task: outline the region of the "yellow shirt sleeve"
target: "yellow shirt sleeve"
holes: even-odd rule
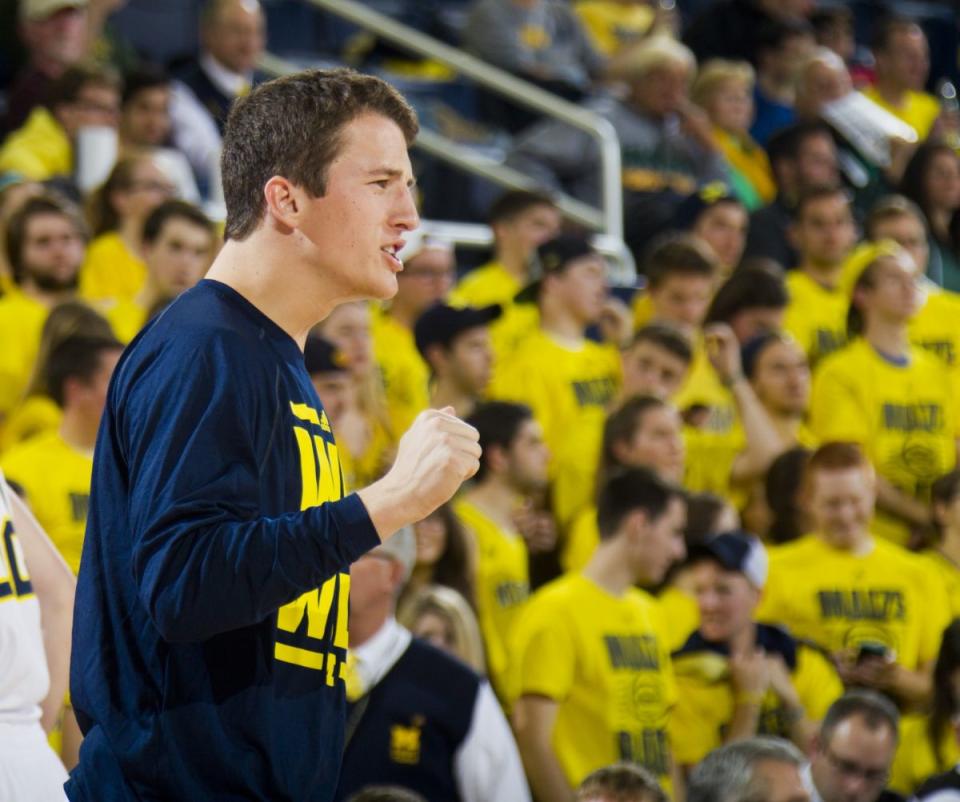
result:
[[[831,358],[826,360],[816,372],[813,385],[810,410],[810,427],[813,433],[821,442],[842,441],[865,443],[870,438],[869,416],[857,394],[855,384],[843,371],[844,362]],[[837,356],[845,355],[842,350]]]
[[[576,659],[571,635],[566,631],[563,615],[544,599],[535,599],[528,606],[518,624],[515,642],[515,649],[519,682],[517,688],[519,696],[528,695],[542,695],[560,703],[567,698],[574,683]]]
[[[797,667],[793,675],[793,682],[807,717],[816,723],[822,720],[831,704],[844,693],[843,685],[833,665],[825,655],[817,649],[800,643],[798,647],[798,658]]]

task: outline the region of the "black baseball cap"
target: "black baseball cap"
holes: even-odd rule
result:
[[[417,348],[425,359],[428,347],[439,344],[448,348],[455,338],[465,331],[474,328],[488,325],[493,321],[500,317],[502,310],[500,305],[492,305],[480,308],[474,307],[453,307],[439,302],[423,312],[416,322],[414,328],[414,337]]]
[[[707,210],[719,203],[733,203],[743,206],[742,202],[733,194],[728,186],[722,182],[712,182],[701,187],[695,192],[683,199],[675,208],[673,218],[673,227],[682,230],[687,230],[693,228],[700,216]]]
[[[308,374],[312,375],[337,372],[345,372],[349,370],[349,361],[345,356],[332,342],[316,335],[309,335],[306,341],[304,349],[304,361]]]
[[[763,588],[766,581],[768,570],[768,561],[766,551],[761,541],[756,537],[742,530],[736,530],[718,534],[691,549],[688,562],[693,563],[700,559],[712,559],[729,571],[741,572],[756,588]]]
[[[563,234],[539,246],[537,250],[537,260],[540,272],[539,277],[530,283],[517,294],[514,299],[518,303],[533,303],[537,301],[543,276],[552,273],[559,273],[571,262],[582,257],[598,253],[586,237],[572,234]]]

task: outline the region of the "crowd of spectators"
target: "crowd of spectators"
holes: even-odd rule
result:
[[[338,307],[306,340],[305,365],[334,431],[345,491],[367,486],[390,467],[400,436],[424,408],[451,407],[479,431],[481,470],[452,502],[356,562],[350,582],[347,744],[337,799],[592,802],[681,800],[871,802],[960,791],[960,391],[960,116],[953,87],[931,74],[928,38],[918,20],[878,12],[868,41],[857,41],[851,10],[808,0],[716,0],[687,10],[644,0],[474,0],[461,33],[465,50],[607,118],[620,140],[626,235],[639,269],[636,287],[611,288],[607,263],[584,232],[563,219],[556,192],[598,203],[601,158],[591,137],[563,123],[487,103],[483,123],[511,130],[507,163],[534,178],[540,189],[506,191],[488,209],[493,242],[487,263],[458,270],[459,251],[429,224],[406,237],[396,297],[381,306],[358,300]],[[208,0],[199,18],[201,50],[183,64],[159,66],[140,59],[109,26],[117,0],[20,0],[17,27],[27,58],[4,92],[0,156],[0,467],[74,575],[79,570],[97,431],[112,374],[127,342],[202,278],[219,247],[217,153],[230,104],[266,78],[257,68],[266,38],[264,10],[256,0]],[[76,763],[82,735],[64,693],[66,657],[47,642],[51,696],[34,711],[67,769]],[[44,615],[71,615],[43,582],[36,586]],[[0,723],[24,709],[7,709],[0,681]]]

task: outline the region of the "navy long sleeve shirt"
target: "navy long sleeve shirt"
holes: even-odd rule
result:
[[[65,789],[73,802],[152,800],[289,800],[324,802],[334,796],[342,750],[345,704],[342,675],[347,645],[347,608],[350,562],[381,542],[358,496],[342,497],[342,480],[334,439],[295,342],[234,290],[218,282],[204,281],[176,301],[133,342],[122,357],[112,381],[96,448],[90,510],[77,588],[71,673],[71,698],[85,736],[79,763]]]

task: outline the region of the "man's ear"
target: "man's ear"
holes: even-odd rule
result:
[[[268,214],[274,219],[279,226],[288,231],[296,228],[303,211],[303,192],[287,179],[281,176],[272,176],[264,186],[264,196]]]

